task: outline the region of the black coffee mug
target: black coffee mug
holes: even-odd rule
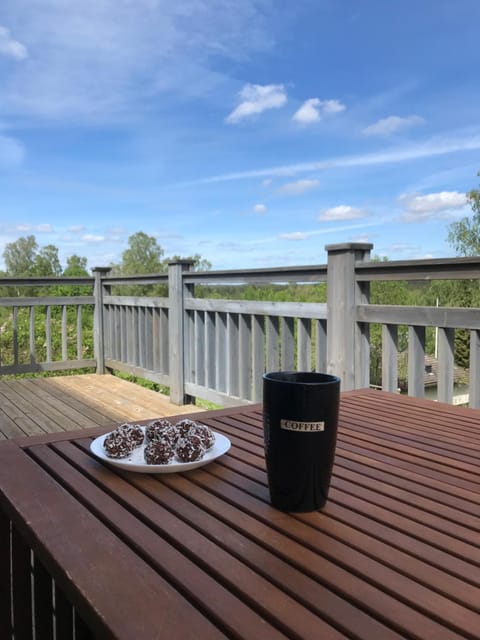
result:
[[[340,396],[340,378],[325,373],[280,371],[263,374],[263,416],[265,453],[271,504],[280,510],[291,512],[304,512],[317,510],[324,506],[327,499],[335,453]]]

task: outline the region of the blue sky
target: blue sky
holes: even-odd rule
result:
[[[464,192],[479,185],[480,155],[480,47],[478,43],[479,0],[69,0],[2,0],[0,7],[0,255],[8,242],[33,233],[39,245],[56,244],[62,263],[74,253],[88,258],[89,267],[118,262],[130,235],[140,230],[155,237],[167,256],[199,253],[219,269],[325,263],[325,244],[352,241],[372,241],[375,254],[397,259],[453,256],[447,241],[448,224],[470,213]]]

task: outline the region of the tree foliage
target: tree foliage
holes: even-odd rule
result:
[[[140,231],[132,235],[128,239],[128,248],[123,251],[120,264],[114,266],[114,271],[126,275],[137,275],[158,273],[164,271],[164,263],[162,259],[164,251],[153,236],[149,236],[145,233]]]
[[[36,275],[35,271],[36,265],[36,257],[38,254],[38,245],[34,236],[29,236],[20,238],[14,242],[7,244],[3,252],[3,256],[6,268],[6,275],[14,277],[28,277]]]
[[[473,256],[480,255],[480,189],[474,189],[465,194],[472,208],[473,214],[470,218],[467,216],[458,221],[452,223],[449,228],[448,239],[449,244],[453,247],[459,256]],[[480,176],[480,172],[476,175]]]

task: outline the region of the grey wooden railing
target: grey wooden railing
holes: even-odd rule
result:
[[[453,402],[453,342],[456,329],[467,329],[470,333],[470,406],[480,407],[480,309],[373,305],[369,301],[370,282],[376,281],[411,280],[460,280],[480,278],[480,258],[377,262],[369,262],[372,245],[365,243],[327,245],[328,264],[322,265],[238,271],[194,272],[190,261],[171,262],[167,274],[116,277],[106,268],[95,268],[91,279],[76,279],[75,284],[91,284],[94,295],[74,298],[0,298],[0,306],[24,306],[33,314],[35,306],[72,306],[80,310],[84,304],[94,304],[94,358],[82,358],[82,336],[77,334],[77,357],[69,355],[66,317],[61,325],[62,350],[54,361],[48,351],[41,358],[35,351],[35,339],[30,335],[29,361],[20,363],[18,357],[7,365],[2,358],[0,333],[0,373],[95,366],[98,372],[115,369],[143,377],[169,387],[172,402],[183,403],[190,395],[224,405],[258,401],[261,397],[262,373],[267,370],[284,369],[322,370],[340,375],[344,390],[366,387],[370,382],[370,327],[373,323],[382,325],[382,388],[396,392],[398,384],[398,327],[408,326],[408,394],[419,396],[424,394],[425,350],[425,330],[430,326],[438,329],[438,399]],[[327,303],[272,302],[248,300],[216,299],[205,297],[205,288],[264,283],[327,283]],[[163,286],[165,296],[125,295],[121,290],[133,286]],[[7,279],[0,284],[45,285],[46,279],[27,280]],[[49,319],[45,320],[45,342],[48,346]],[[81,314],[76,326],[81,329]],[[202,298],[195,294],[201,288]]]

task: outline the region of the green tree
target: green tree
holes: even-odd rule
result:
[[[55,246],[50,244],[43,247],[38,251],[34,257],[33,268],[33,274],[37,276],[60,276],[62,273],[62,267],[58,255],[58,248]]]
[[[75,254],[67,258],[67,265],[63,272],[63,275],[72,277],[77,276],[81,277],[85,276],[87,277],[90,275],[87,270],[87,257],[81,257]]]
[[[473,189],[465,194],[472,208],[473,216],[467,216],[458,221],[451,224],[449,228],[448,239],[449,244],[455,249],[458,256],[475,256],[480,255],[480,189]],[[480,305],[480,290],[478,281],[462,281],[455,283],[447,299],[448,306],[474,307]],[[455,360],[458,365],[465,367],[469,367],[469,332],[465,330],[456,330],[455,335]]]
[[[26,237],[22,237],[15,241],[6,245],[3,254],[7,275],[13,277],[28,277],[34,275],[35,259],[38,249],[38,245],[34,236],[31,235]]]
[[[137,275],[158,273],[164,271],[164,264],[162,260],[164,251],[153,236],[149,236],[141,231],[131,235],[128,239],[128,248],[122,253],[121,262],[114,270],[126,275]]]
[[[448,240],[449,244],[453,247],[458,255],[463,256],[475,256],[480,254],[480,189],[474,189],[465,194],[472,208],[473,214],[471,218],[467,216],[458,221],[452,223],[449,227]],[[478,172],[477,176],[480,176],[480,172]]]

